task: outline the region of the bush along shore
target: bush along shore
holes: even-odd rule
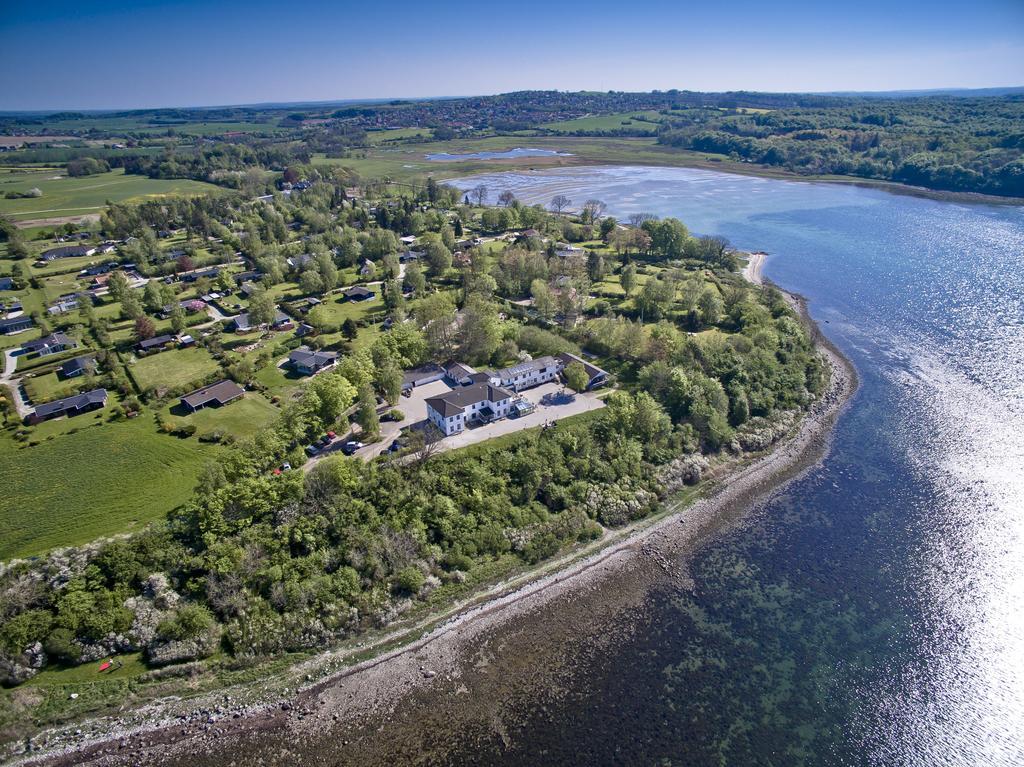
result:
[[[7,563],[0,574],[0,674],[9,690],[0,699],[0,728],[12,752],[59,743],[59,736],[32,736],[47,725],[143,704],[153,699],[242,684],[340,643],[355,644],[442,610],[503,579],[619,538],[623,529],[654,516],[685,487],[702,492],[732,465],[772,448],[826,391],[828,366],[816,351],[809,330],[778,289],[744,282],[729,261],[696,272],[704,288],[696,311],[717,327],[688,335],[666,319],[645,324],[605,315],[577,330],[576,341],[618,363],[619,388],[608,395],[604,409],[561,422],[556,429],[534,430],[452,453],[367,463],[338,457],[323,460],[310,472],[271,473],[298,435],[328,430],[355,404],[376,373],[372,354],[350,354],[333,372],[314,378],[271,427],[234,446],[204,472],[191,499],[165,522],[129,537],[53,552],[36,560]],[[415,334],[390,333],[390,354],[399,359],[414,357]],[[89,665],[110,657],[117,667],[98,684]],[[685,229],[668,220],[662,227],[686,239]],[[643,294],[656,293],[660,277]]]
[[[357,683],[375,690],[376,705],[397,692],[392,676],[408,666],[410,651],[431,653],[434,668],[443,668],[440,656],[455,657],[447,643],[462,643],[524,607],[607,576],[609,560],[626,567],[625,553],[662,566],[683,547],[719,527],[737,505],[744,507],[816,461],[825,451],[828,430],[855,387],[855,375],[845,358],[816,333],[800,303],[793,304],[805,316],[797,337],[802,340],[801,370],[817,372],[816,396],[806,389],[803,407],[780,409],[769,418],[753,418],[715,452],[671,442],[680,429],[658,401],[646,394],[614,393],[604,414],[569,425],[555,435],[525,434],[521,442],[495,450],[477,449],[468,460],[458,454],[426,462],[433,476],[450,478],[459,467],[485,477],[489,468],[514,466],[523,452],[543,451],[547,467],[603,449],[622,450],[631,441],[633,471],[609,470],[591,482],[582,468],[569,472],[568,483],[582,481],[571,514],[553,523],[521,525],[519,537],[502,532],[515,565],[489,568],[493,584],[467,578],[478,562],[460,561],[438,568],[441,574],[398,568],[388,595],[373,611],[351,604],[347,632],[326,632],[311,620],[293,644],[233,654],[225,650],[225,638],[260,627],[251,621],[226,622],[181,581],[180,563],[145,573],[134,593],[122,602],[132,621],[123,631],[91,644],[73,638],[79,655],[97,658],[113,651],[141,651],[151,669],[136,676],[110,680],[109,687],[81,704],[74,684],[45,687],[20,686],[6,693],[7,757],[65,753],[72,760],[111,752],[141,758],[143,743],[163,749],[186,734],[191,748],[203,749],[198,733],[217,735],[225,726],[273,715],[304,721],[303,701],[324,685]],[[110,554],[139,544],[133,539],[55,552],[39,562],[10,564],[3,575],[7,585],[57,577],[66,583],[96,569]],[[36,733],[13,739],[12,718],[25,714],[42,690],[55,712],[48,718],[35,713]],[[27,652],[6,660],[8,675],[43,666],[46,649],[31,644]],[[767,287],[761,295],[780,317],[797,319],[779,292]],[[142,536],[159,536],[164,546],[180,533],[180,519]],[[84,724],[42,729],[46,725],[102,714]],[[421,472],[424,468],[369,467],[366,472]],[[339,648],[329,652],[309,652],[333,641]],[[357,465],[349,462],[330,467],[333,474]],[[426,685],[435,672],[412,675]]]

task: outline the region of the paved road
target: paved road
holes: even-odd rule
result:
[[[21,378],[16,376],[17,350],[9,349],[4,352],[4,365],[3,372],[0,376],[0,383],[6,386],[13,392],[15,408],[19,418],[23,419],[35,411],[24,397],[21,382]]]

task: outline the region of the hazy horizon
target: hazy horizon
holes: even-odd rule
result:
[[[297,9],[263,1],[209,5],[193,0],[175,2],[104,0],[87,8],[62,0],[48,4],[10,3],[0,33],[0,111],[94,110],[435,97],[531,90],[657,90],[797,92],[886,91],[1014,87],[1024,81],[1024,4],[1011,0],[983,0],[971,6],[936,9],[924,0],[899,3],[865,0],[854,13],[795,0],[767,7],[752,0],[736,0],[711,8],[685,8],[659,0],[624,6],[601,0],[579,9],[528,2],[501,11],[461,0],[430,8],[400,0],[386,7],[315,2]]]

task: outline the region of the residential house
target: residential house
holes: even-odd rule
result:
[[[96,359],[92,356],[84,356],[72,359],[64,363],[59,367],[58,372],[59,377],[65,379],[71,379],[86,374],[90,374],[94,372],[96,368]]]
[[[174,343],[174,336],[166,334],[139,341],[135,346],[135,350],[143,354],[157,353],[165,350]]]
[[[27,417],[27,422],[31,424],[63,416],[71,417],[86,412],[104,408],[108,397],[105,389],[100,388],[51,402],[38,405],[32,414]]]
[[[364,277],[376,274],[376,268],[372,261],[368,259],[364,259],[359,269],[359,274]]]
[[[608,382],[609,374],[605,371],[582,358],[570,353],[563,352],[556,355],[560,368],[560,372],[564,370],[568,365],[577,362],[582,365],[589,378],[587,391],[604,385]]]
[[[258,326],[253,325],[248,312],[244,312],[235,316],[231,321],[232,328],[237,332],[242,333],[254,331]],[[292,324],[291,318],[280,310],[276,310],[273,321],[269,325],[274,329],[281,330],[290,328]]]
[[[486,423],[490,421],[506,417],[512,405],[513,393],[501,387],[488,383],[476,383],[426,400],[427,418],[447,436],[462,432],[467,425],[474,422]]]
[[[289,354],[288,365],[296,372],[302,375],[312,375],[326,368],[333,366],[337,361],[338,353],[330,351],[312,350],[305,345],[294,350]]]
[[[248,270],[250,271],[244,271],[234,275],[235,284],[240,286],[244,283],[258,281],[263,277],[263,273],[258,271]]]
[[[494,384],[518,392],[556,379],[561,370],[559,363],[553,356],[544,356],[539,358],[525,362],[500,370],[490,374],[490,381]]]
[[[343,295],[349,300],[356,301],[363,301],[371,299],[375,297],[376,293],[365,286],[354,286],[343,291]]]
[[[3,276],[5,277],[0,277],[0,290],[9,291],[14,289],[14,283],[12,278],[8,276]]]
[[[207,278],[211,280],[217,279],[220,275],[221,269],[217,267],[213,267],[205,270],[197,270],[181,274],[179,279],[183,282],[194,282],[201,278]]]
[[[51,249],[45,251],[41,254],[40,259],[48,262],[64,258],[91,256],[96,252],[96,248],[86,245],[77,245],[73,246],[64,246]]]
[[[286,264],[293,269],[300,269],[313,260],[313,256],[307,252],[298,256],[286,258]]]
[[[399,255],[399,259],[400,263],[407,263],[419,260],[425,257],[425,252],[412,250],[408,250]]]
[[[224,380],[202,388],[182,397],[180,401],[182,406],[190,412],[195,412],[205,407],[212,406],[223,406],[244,396],[244,390],[235,382],[228,380]]]
[[[81,297],[77,294],[68,294],[61,297],[53,304],[47,308],[47,313],[51,315],[56,315],[63,314],[78,308],[81,304]]]
[[[473,368],[466,364],[452,361],[444,365],[445,375],[451,385],[456,386],[464,386],[474,383],[473,376],[478,372]]]
[[[34,353],[41,357],[48,356],[70,349],[76,348],[78,343],[62,332],[56,332],[49,335],[22,344],[21,347],[26,353]]]
[[[403,236],[398,240],[405,245],[411,245],[415,244],[417,237],[413,235]]]

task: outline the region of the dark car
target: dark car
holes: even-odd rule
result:
[[[341,448],[342,452],[346,455],[352,455],[359,449],[365,446],[364,443],[356,441],[348,441],[343,444]]]
[[[402,449],[402,445],[401,445],[399,440],[395,439],[389,446],[385,452],[392,453],[396,452]]]
[[[307,455],[312,457],[318,454],[321,450],[315,445],[310,445],[306,446],[305,451]]]
[[[320,446],[325,446],[329,445],[332,441],[332,437],[326,434],[319,438],[318,442]]]

